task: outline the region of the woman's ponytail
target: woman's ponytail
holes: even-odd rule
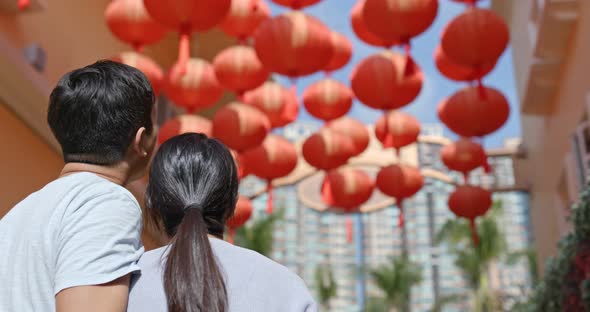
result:
[[[165,290],[169,312],[228,312],[228,301],[224,278],[210,244],[208,234],[223,239],[224,223],[233,213],[237,199],[238,182],[236,165],[229,150],[218,141],[199,134],[185,134],[170,139],[163,144],[153,159],[150,171],[150,179],[146,192],[146,203],[152,214],[171,239],[163,276]]]
[[[169,312],[227,312],[227,293],[223,277],[210,245],[208,235],[208,228],[204,220],[201,209],[197,207],[187,207],[182,223],[178,227],[169,251],[164,272],[164,286],[167,298]]]

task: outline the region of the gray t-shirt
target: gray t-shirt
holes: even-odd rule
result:
[[[228,295],[229,311],[236,312],[270,311],[275,312],[317,312],[317,306],[304,283],[299,277],[284,267],[253,251],[235,246],[221,240],[211,238],[210,241],[213,251],[216,256],[225,280]],[[166,297],[163,286],[162,274],[168,250],[167,246],[145,253],[138,263],[141,268],[141,276],[136,280],[132,282],[127,312],[143,312],[147,311],[160,312],[168,311],[166,301]]]
[[[5,312],[48,312],[55,311],[55,294],[69,287],[103,284],[139,270],[136,263],[143,252],[141,240],[141,211],[137,202],[130,192],[122,187],[90,173],[77,173],[56,180],[29,196],[13,208],[0,222],[0,311]]]

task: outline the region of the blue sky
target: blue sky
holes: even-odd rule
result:
[[[440,41],[440,34],[444,26],[453,18],[464,10],[464,5],[448,0],[439,0],[439,13],[434,23],[428,30],[412,41],[412,55],[425,73],[426,80],[420,96],[412,103],[403,109],[417,117],[422,123],[431,124],[439,122],[436,115],[436,107],[441,100],[467,85],[448,80],[436,70],[433,58],[433,51]],[[306,12],[320,19],[330,28],[346,35],[352,42],[354,47],[353,56],[349,64],[342,69],[333,73],[332,77],[349,85],[349,76],[355,64],[370,55],[379,52],[377,48],[366,45],[356,38],[350,24],[350,12],[352,7],[357,0],[323,0],[318,4],[305,9]],[[504,138],[520,137],[520,122],[516,89],[516,84],[514,79],[511,53],[508,49],[502,56],[493,72],[484,79],[484,84],[498,89],[503,92],[508,99],[512,108],[510,118],[504,127],[495,133],[487,137],[484,142],[487,147],[498,147],[503,145]],[[374,123],[382,113],[364,106],[356,101],[350,115],[368,124]],[[302,94],[306,86],[324,77],[322,73],[298,79],[298,93]],[[279,14],[286,9],[271,3],[271,8],[273,15]],[[303,109],[299,118],[306,121],[315,120]],[[484,6],[489,6],[489,0],[479,2]],[[289,84],[288,80],[279,78],[282,84]],[[445,129],[447,135],[454,137],[451,133]]]

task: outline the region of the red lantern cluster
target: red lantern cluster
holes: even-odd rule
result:
[[[452,20],[444,29],[441,36],[441,43],[434,55],[436,66],[443,75],[452,80],[466,82],[477,82],[477,86],[466,87],[440,103],[438,107],[438,117],[450,130],[462,137],[460,140],[443,148],[441,152],[442,161],[449,169],[460,172],[464,175],[465,185],[459,186],[449,199],[449,207],[457,216],[469,219],[472,228],[474,244],[478,241],[475,226],[475,218],[484,215],[491,205],[491,194],[484,189],[468,185],[468,174],[476,168],[482,167],[489,172],[486,153],[481,145],[471,140],[475,137],[482,137],[493,133],[505,124],[510,114],[510,107],[505,97],[498,90],[484,86],[482,80],[494,67],[500,57],[506,49],[509,39],[508,27],[502,19],[491,10],[476,7],[476,0],[454,0],[468,4],[464,12]]]

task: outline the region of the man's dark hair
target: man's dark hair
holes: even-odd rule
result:
[[[150,83],[144,74],[135,68],[123,64],[110,61],[100,61],[91,65],[69,72],[60,80],[50,96],[48,115],[48,122],[54,135],[62,147],[65,162],[78,162],[102,165],[112,165],[123,159],[138,129],[145,127],[149,135],[153,128],[151,115],[155,100],[154,94]]]

